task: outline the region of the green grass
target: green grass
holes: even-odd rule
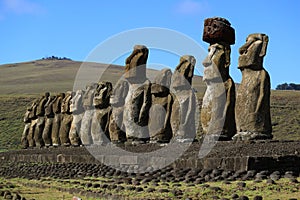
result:
[[[118,186],[122,186],[125,188],[117,192],[117,189],[112,189],[87,187],[87,184],[100,184],[98,185],[108,184],[113,179],[105,178],[68,179],[63,180],[50,178],[45,178],[41,180],[30,180],[18,178],[6,180],[0,177],[0,182],[5,185],[13,185],[14,188],[8,190],[19,193],[24,197],[40,199],[63,199],[62,197],[70,200],[73,195],[80,196],[84,199],[88,199],[82,196],[84,195],[73,194],[71,195],[66,192],[59,192],[58,189],[64,189],[70,192],[75,188],[81,191],[100,192],[107,194],[112,194],[122,196],[122,198],[131,199],[140,199],[145,198],[158,199],[173,198],[177,197],[171,192],[180,190],[184,193],[179,197],[182,199],[188,198],[199,199],[212,199],[213,196],[224,197],[231,199],[232,194],[236,194],[240,196],[244,195],[252,199],[256,196],[261,196],[265,199],[281,199],[283,200],[293,198],[300,198],[300,190],[299,192],[300,183],[293,183],[288,179],[281,179],[272,184],[267,183],[266,180],[259,183],[252,181],[245,181],[246,185],[244,188],[237,185],[238,181],[229,182],[230,184],[222,182],[212,182],[201,184],[191,185],[181,182],[180,185],[169,182],[158,182],[158,186],[152,186],[152,182],[135,186],[143,188],[142,192],[133,191],[128,189],[128,186],[132,186],[134,185],[118,184]],[[155,188],[155,192],[147,192],[147,188]],[[160,192],[161,189],[168,189],[170,192]],[[213,188],[219,187],[221,190],[217,191]],[[1,190],[6,190],[9,188],[5,188]]]

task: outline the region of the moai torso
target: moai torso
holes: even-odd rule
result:
[[[169,142],[172,137],[172,133],[170,121],[172,105],[173,101],[172,96],[170,92],[170,88],[172,73],[170,69],[163,69],[160,74],[156,77],[154,82],[151,86],[151,95],[152,93],[151,102],[151,107],[149,113],[149,130],[150,138],[151,142]]]
[[[207,18],[204,23],[203,40],[209,43],[209,53],[203,62],[204,72],[203,80],[207,86],[203,99],[201,114],[201,120],[204,136],[207,136],[214,140],[230,140],[236,132],[236,127],[234,110],[235,100],[235,85],[229,74],[230,58],[230,54],[231,50],[230,45],[235,43],[235,33],[227,19],[217,17],[215,18]]]
[[[45,115],[50,118],[53,118],[54,117],[53,104],[55,100],[55,97],[54,96],[50,96],[48,100],[45,105]]]
[[[103,144],[108,143],[110,139],[109,134],[109,122],[111,111],[110,102],[109,104],[110,97],[112,90],[112,84],[109,82],[99,82],[95,92],[94,100],[93,98],[93,104],[95,107],[95,111],[93,115],[91,131],[92,138],[93,140],[93,144]]]
[[[272,139],[272,129],[270,113],[270,78],[268,72],[263,67],[263,57],[265,56],[268,42],[268,36],[264,34],[250,34],[247,38],[246,44],[241,47],[239,51],[240,52],[239,63],[239,68],[242,72],[242,81],[238,89],[237,95],[236,108],[235,106],[236,113],[237,129],[238,133],[233,138],[239,140],[264,139]]]
[[[112,109],[112,111],[109,122],[109,128],[110,138],[112,142],[116,143],[123,142],[126,140],[125,129],[123,123],[123,114],[126,96],[127,96],[129,88],[129,82],[123,79],[120,79],[117,83],[113,90],[112,94],[110,98],[110,102]]]
[[[56,114],[62,113],[61,112],[61,108],[62,102],[65,96],[65,94],[63,93],[59,93],[61,94],[56,95],[56,97],[52,105],[53,112]]]
[[[61,108],[61,113],[70,114],[71,114],[70,110],[70,106],[71,102],[72,94],[71,92],[67,92],[63,100],[62,99]]]
[[[171,124],[173,136],[177,141],[181,141],[183,142],[187,141],[191,141],[195,138],[196,132],[195,114],[196,108],[196,98],[191,86],[194,73],[194,68],[196,61],[193,56],[185,55],[180,58],[180,63],[176,68],[174,73],[172,77],[171,92],[172,90],[174,102],[172,106],[171,120]]]
[[[123,117],[123,122],[125,126],[127,139],[135,141],[144,141],[149,139],[149,131],[147,126],[149,119],[149,111],[151,104],[151,85],[150,81],[146,77],[146,64],[148,56],[148,50],[146,46],[140,45],[136,45],[132,53],[126,60],[125,73],[125,77],[129,84],[129,88],[128,93],[125,100],[124,112]]]

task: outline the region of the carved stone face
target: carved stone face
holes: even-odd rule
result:
[[[134,49],[130,56],[126,59],[125,72],[125,79],[126,77],[129,81],[136,82],[142,82],[146,80],[146,64],[148,57],[148,53],[149,51],[147,47],[143,45],[138,45],[134,46]]]
[[[172,78],[172,87],[175,88],[180,88],[184,89],[184,88],[188,89],[191,87],[193,75],[194,75],[194,68],[196,61],[196,60],[193,56],[187,55],[185,55],[180,58],[180,62],[176,68]]]
[[[93,101],[93,103],[96,108],[104,108],[109,106],[109,101],[112,90],[112,84],[109,82],[102,82],[100,83],[99,83],[98,87],[97,87]]]
[[[217,43],[215,43],[208,48],[209,53],[202,63],[204,67],[204,75],[203,80],[206,81],[214,81],[218,82],[222,80],[221,78],[226,78],[229,76],[228,69],[230,62],[230,47]]]
[[[75,95],[72,97],[70,107],[70,111],[73,112],[78,111],[82,111],[83,109],[82,105],[83,91],[81,90],[77,90]]]
[[[262,67],[263,58],[265,55],[268,41],[268,37],[264,34],[250,34],[247,38],[245,43],[239,50],[240,55],[239,58],[239,64],[238,68],[242,69],[245,68],[249,68],[258,70],[263,68]]]

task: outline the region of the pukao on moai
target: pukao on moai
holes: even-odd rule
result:
[[[151,96],[152,94],[151,100],[152,104],[149,113],[149,125],[150,143],[165,143],[169,142],[172,137],[172,131],[170,121],[172,106],[173,101],[172,96],[170,92],[170,88],[172,73],[170,69],[162,69],[156,77],[154,81],[151,85]]]
[[[52,145],[51,135],[52,131],[53,122],[54,118],[53,105],[54,99],[55,101],[55,96],[50,96],[48,99],[48,100],[45,105],[45,125],[42,136],[44,142],[46,147],[48,147]]]
[[[109,128],[109,122],[111,111],[110,103],[109,103],[112,90],[112,84],[109,82],[99,82],[97,86],[94,97],[93,102],[95,109],[92,121],[91,130],[91,134],[94,146],[95,145],[107,144],[109,141],[110,143]]]
[[[176,68],[172,77],[171,89],[174,101],[172,106],[171,119],[171,124],[173,136],[174,140],[180,142],[192,142],[196,135],[196,130],[195,117],[197,105],[196,104],[196,97],[192,88],[192,79],[194,75],[194,69],[196,60],[193,56],[185,55],[180,58],[180,62]]]
[[[235,109],[237,126],[237,133],[233,139],[239,140],[272,139],[272,129],[270,111],[270,78],[268,72],[263,67],[263,59],[266,53],[268,42],[268,36],[260,33],[257,33],[248,35],[246,42],[239,50],[240,55],[238,68],[242,71],[242,80],[237,92],[237,97]]]
[[[150,81],[146,77],[146,64],[148,57],[148,47],[141,45],[135,45],[132,53],[126,60],[125,73],[124,75],[129,84],[129,88],[125,103],[123,117],[123,122],[125,126],[127,141],[135,143],[143,143],[149,140],[149,132],[148,128],[149,114],[149,110],[151,106],[151,85]]]
[[[204,72],[203,80],[207,86],[203,99],[201,114],[201,120],[204,136],[208,136],[215,140],[230,140],[236,132],[236,127],[234,110],[235,102],[235,85],[229,74],[230,58],[231,49],[230,45],[235,44],[235,32],[228,20],[222,18],[217,17],[206,19],[204,23],[203,41],[208,42],[210,45],[208,51],[209,51],[208,55],[203,62]]]
[[[29,131],[27,138],[28,142],[28,146],[32,148],[33,147],[35,147],[34,134],[36,127],[38,119],[37,115],[36,114],[37,107],[39,102],[39,99],[35,99],[37,100],[34,100],[30,108],[29,119],[31,121]]]
[[[62,120],[59,132],[59,137],[61,145],[65,146],[69,146],[70,145],[69,134],[70,129],[73,117],[71,112],[70,109],[71,100],[72,96],[72,92],[70,91],[68,91],[65,96],[65,97],[62,102],[61,106]]]
[[[52,141],[52,145],[55,147],[59,146],[60,145],[59,132],[62,120],[62,116],[61,109],[63,100],[65,97],[65,93],[58,93],[53,101],[52,108],[54,113],[54,117],[52,127],[51,137]]]
[[[127,96],[129,88],[129,85],[127,81],[123,79],[120,79],[117,83],[113,89],[113,91],[110,98],[110,104],[112,108],[112,110],[109,121],[109,129],[110,139],[112,143],[124,143],[126,140],[126,135],[124,130],[125,130],[123,122],[123,114],[126,96]]]
[[[93,104],[93,100],[95,92],[97,85],[96,83],[91,83],[93,84],[88,85],[85,92],[83,96],[83,100],[84,114],[82,119],[80,131],[80,135],[81,141],[83,145],[90,145],[92,144],[91,129],[91,124],[95,108],[94,108]]]
[[[34,135],[35,145],[40,148],[44,146],[44,142],[42,136],[45,124],[45,105],[47,102],[49,98],[50,94],[49,92],[46,92],[45,95],[43,95],[39,101],[36,112],[38,119]]]
[[[73,117],[69,134],[69,138],[72,146],[77,146],[81,145],[80,133],[80,129],[82,121],[83,113],[84,113],[83,102],[82,103],[84,94],[83,90],[77,90],[75,94],[71,99],[70,112],[72,112]]]

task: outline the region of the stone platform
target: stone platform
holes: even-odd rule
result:
[[[176,149],[171,152],[164,152],[164,150],[169,151],[166,147],[162,147],[155,144],[146,144],[137,146],[127,145],[120,145],[116,147],[122,151],[115,151],[116,146],[86,147],[65,147],[36,149],[30,149],[18,150],[0,153],[0,163],[20,163],[24,162],[31,163],[82,163],[103,164],[120,169],[124,168],[133,167],[136,169],[149,167],[152,169],[158,169],[167,166],[171,166],[176,169],[188,168],[195,169],[219,169],[236,171],[243,170],[247,171],[251,170],[288,171],[288,170],[300,172],[300,141],[270,141],[242,142],[217,142],[211,151],[203,158],[199,158],[199,151],[202,147],[200,143],[196,142],[191,144],[187,150],[177,159],[176,151],[182,148],[181,144],[176,144]]]

